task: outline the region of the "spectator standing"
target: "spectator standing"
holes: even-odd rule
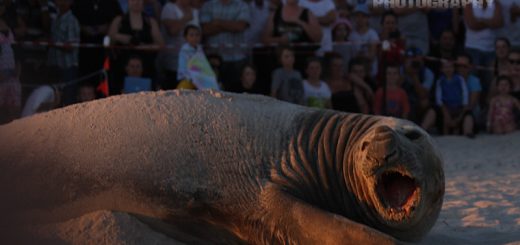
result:
[[[49,37],[49,33],[51,22],[50,16],[49,15],[47,1],[43,0],[21,0],[19,1],[15,1],[16,9],[17,14],[22,18],[26,26],[27,30],[24,36],[24,40],[29,41],[40,41],[44,40]]]
[[[23,18],[18,13],[16,4],[11,0],[0,1],[0,17],[9,27],[13,33],[16,39],[21,39],[26,35],[27,29],[26,25]]]
[[[441,38],[442,33],[446,30],[451,30],[456,36],[459,31],[459,24],[461,20],[459,10],[458,8],[435,8],[430,10],[427,14],[428,20],[428,24],[430,36],[431,46],[437,46]]]
[[[391,65],[386,66],[386,74],[385,76],[387,89],[386,90],[382,87],[378,88],[375,94],[374,101],[374,106],[373,110],[374,114],[378,115],[382,115],[395,117],[400,118],[407,119],[410,111],[410,107],[406,91],[399,86],[401,82],[400,71],[400,67],[397,65],[393,65],[389,64]]]
[[[236,71],[240,70],[247,61],[247,49],[242,46],[245,42],[245,30],[249,27],[251,20],[250,8],[246,3],[241,0],[210,0],[204,4],[200,12],[200,17],[202,32],[210,49],[220,53],[223,59],[221,79],[224,84],[224,89],[230,91],[236,91],[239,86],[240,76]]]
[[[96,44],[101,45],[105,36],[107,35],[110,24],[114,18],[122,13],[117,1],[115,0],[75,0],[73,6],[72,11],[78,20],[81,28],[80,38],[83,43]],[[92,73],[101,69],[105,58],[105,50],[101,48],[94,49],[92,48],[79,48],[79,66],[81,77]],[[92,80],[91,83],[95,83],[100,82]]]
[[[400,64],[404,62],[405,40],[401,36],[400,32],[397,27],[398,20],[396,15],[392,12],[385,12],[381,18],[381,23],[382,27],[379,36],[381,43],[378,47],[380,52],[379,56],[378,75],[378,80],[382,80],[383,74],[387,73],[386,68],[387,64]]]
[[[245,34],[246,42],[249,46],[251,53],[250,57],[253,59],[248,62],[250,63],[254,63],[258,70],[255,69],[259,83],[256,83],[255,87],[263,94],[268,94],[269,92],[271,71],[275,68],[277,62],[272,62],[272,55],[270,54],[271,48],[264,46],[256,46],[262,42],[262,36],[264,29],[268,22],[271,11],[275,6],[272,1],[256,0],[247,0],[251,13],[251,22],[249,28],[246,29]]]
[[[66,87],[63,90],[62,103],[66,106],[76,102],[77,83],[70,82],[78,78],[78,68],[79,62],[78,57],[79,51],[77,47],[63,46],[65,47],[52,47],[49,49],[48,66],[57,68],[58,76],[62,82],[68,83]],[[76,44],[80,43],[80,26],[78,21],[71,10],[72,0],[57,0],[55,1],[58,11],[58,15],[51,28],[52,41],[57,42]]]
[[[511,41],[512,47],[516,48],[520,48],[520,0],[501,0],[500,3],[501,7],[501,11],[503,18],[503,27],[499,31],[499,36],[506,38]]]
[[[429,34],[428,21],[427,14],[429,10],[426,8],[420,8],[415,7],[411,8],[395,8],[394,11],[399,19],[398,25],[401,32],[406,41],[406,48],[415,47],[421,49],[424,53],[428,53],[430,48],[429,45],[430,39]],[[418,3],[421,1],[416,1],[414,2]]]
[[[190,0],[178,0],[174,1],[170,0],[164,5],[161,16],[161,22],[163,25],[163,31],[166,43],[169,46],[167,50],[161,52],[158,64],[159,73],[161,74],[161,89],[172,89],[177,87],[177,78],[178,56],[180,49],[184,42],[183,31],[187,25],[191,25],[200,26],[199,15],[199,11],[191,6]]]
[[[133,46],[141,50],[130,49],[132,50],[119,50],[114,52],[113,62],[114,66],[114,76],[113,81],[122,81],[124,65],[130,56],[137,55],[143,58],[144,64],[144,70],[145,76],[153,77],[153,67],[156,54],[143,49],[153,49],[164,44],[164,42],[157,22],[154,18],[148,17],[144,14],[143,9],[144,5],[143,0],[129,0],[129,10],[126,14],[116,17],[112,22],[109,29],[109,35],[113,44],[120,45]],[[110,94],[118,94],[122,88],[122,83],[110,83]]]
[[[319,23],[321,25],[322,35],[320,47],[317,51],[317,56],[323,56],[324,53],[332,51],[332,37],[331,28],[332,24],[336,21],[337,17],[336,8],[333,0],[299,0],[299,5],[309,10],[316,16]]]
[[[161,15],[162,5],[163,7],[162,1],[154,0],[144,0],[143,11],[146,16],[155,18],[156,19],[160,19]],[[118,0],[118,2],[123,13],[127,13],[129,10],[129,0]]]
[[[325,82],[321,80],[321,75],[322,69],[320,60],[317,58],[312,58],[308,60],[306,72],[307,79],[303,80],[304,96],[304,102],[306,106],[317,108],[331,108],[331,91],[329,87]]]
[[[4,19],[0,17],[0,93],[0,124],[6,123],[18,117],[21,109],[21,85],[17,75],[14,51],[13,52],[12,46],[15,40],[14,35]],[[0,6],[0,16],[2,16],[2,11],[5,11],[4,6]]]
[[[19,1],[12,1],[15,6],[16,15],[22,19],[18,23],[22,29],[13,29],[17,35],[17,40],[26,41],[48,41],[50,37],[50,29],[51,21],[46,2],[38,0],[21,0]],[[20,81],[24,84],[31,83],[41,80],[41,74],[47,73],[46,64],[48,56],[47,47],[41,46],[34,46],[30,47],[22,47],[19,49],[15,50],[20,61],[21,67],[23,71],[20,75]]]
[[[298,5],[298,0],[287,0],[286,3],[278,7],[275,11],[271,13],[270,17],[263,34],[263,43],[270,45],[294,45],[294,50],[296,59],[295,68],[300,71],[303,71],[305,66],[305,61],[307,57],[312,55],[318,47],[314,46],[309,46],[310,43],[319,43],[322,38],[322,34],[321,27],[317,19],[311,11]]]
[[[301,73],[297,70],[294,69],[295,58],[294,51],[289,47],[282,47],[279,51],[279,59],[281,67],[274,70],[272,74],[271,96],[276,98],[282,100],[297,104],[304,105],[305,101],[303,99],[304,92]]]
[[[355,24],[354,29],[349,38],[352,43],[353,41],[354,48],[357,55],[366,58],[367,62],[367,67],[370,67],[369,73],[372,77],[376,75],[377,71],[377,47],[379,43],[379,37],[376,31],[369,27],[369,10],[367,5],[362,4],[358,4],[354,10]]]
[[[487,122],[487,126],[488,132],[496,134],[501,134],[508,133],[512,132],[517,129],[517,126],[515,118],[514,110],[520,110],[520,102],[514,97],[510,95],[512,82],[508,77],[504,76],[500,76],[497,80],[497,87],[498,93],[491,100],[490,105],[490,109],[488,113]]]
[[[345,18],[338,18],[332,26],[333,52],[338,54],[342,56],[343,60],[351,60],[355,55],[355,51],[353,45],[350,43],[348,43],[349,37],[352,31],[352,26],[349,20]],[[344,70],[348,69],[348,64],[343,64],[345,65]]]
[[[466,5],[464,9],[464,20],[466,27],[466,31],[465,48],[467,53],[471,55],[475,65],[480,66],[489,66],[491,63],[494,56],[494,44],[496,36],[496,31],[503,26],[503,22],[501,5],[498,1],[484,0],[482,7],[476,2]],[[492,74],[487,71],[481,70],[478,75],[481,80],[484,90],[487,91],[490,83]]]

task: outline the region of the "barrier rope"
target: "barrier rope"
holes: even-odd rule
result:
[[[105,69],[102,69],[97,71],[78,78],[68,81],[60,83],[54,84],[51,85],[53,86],[60,90],[66,87],[89,79],[96,76],[102,75],[102,78],[105,79],[107,78],[107,73]],[[41,84],[22,84],[23,87],[28,88],[36,88],[42,86]]]
[[[157,52],[167,50],[175,50],[179,49],[179,45],[156,45],[152,44],[146,45],[115,45],[111,44],[79,43],[56,42],[50,41],[20,41],[13,44],[23,47],[50,47],[73,48],[98,48],[109,49],[132,50],[149,51]],[[211,48],[226,48],[230,49],[235,48],[249,49],[258,48],[275,48],[281,46],[278,44],[266,44],[260,43],[250,44],[242,43],[240,44],[226,43],[220,44],[210,44],[204,46]],[[288,45],[292,47],[318,47],[321,43],[294,43]],[[362,45],[367,43],[346,41],[339,43],[333,43],[337,46],[347,46]],[[494,67],[472,65],[474,70],[494,71]],[[443,59],[431,56],[423,55],[422,57],[427,60],[439,62],[446,61]],[[381,42],[373,42],[370,44],[381,44]]]

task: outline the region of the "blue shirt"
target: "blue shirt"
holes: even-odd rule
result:
[[[444,105],[450,107],[468,106],[468,89],[463,77],[459,75],[455,75],[450,79],[443,75],[439,79],[437,82],[436,93],[436,101],[437,105],[442,106]]]
[[[476,92],[481,92],[482,90],[481,84],[479,78],[471,74],[470,74],[467,79],[467,83],[468,91],[469,93]]]
[[[179,81],[184,79],[191,80],[191,78],[188,71],[188,63],[193,56],[198,52],[203,52],[201,46],[199,45],[196,47],[191,46],[189,43],[185,43],[181,48],[179,55],[178,64],[177,76],[177,80]]]

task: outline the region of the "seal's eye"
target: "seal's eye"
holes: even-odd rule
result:
[[[419,131],[415,130],[412,130],[405,132],[404,136],[413,141],[414,140],[418,139],[422,137],[422,135]]]
[[[409,205],[416,193],[418,187],[414,179],[410,177],[397,172],[386,172],[381,175],[379,179],[377,188],[381,201],[389,208],[394,209],[399,211],[405,209]]]

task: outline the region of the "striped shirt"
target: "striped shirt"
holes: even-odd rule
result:
[[[205,3],[200,12],[200,21],[202,25],[210,22],[214,20],[239,21],[244,21],[250,24],[250,8],[244,1],[238,0],[230,0],[227,4],[223,4],[221,0],[212,0]],[[245,58],[247,50],[244,48],[238,48],[237,45],[246,44],[245,35],[245,31],[233,33],[231,32],[223,32],[207,37],[207,44],[214,50],[220,53],[224,61],[238,61]]]
[[[51,27],[52,41],[56,42],[73,43],[79,43],[80,39],[80,26],[78,21],[71,11],[70,11],[56,18]],[[49,49],[48,60],[48,64],[51,66],[56,66],[64,69],[69,68],[74,66],[78,66],[78,48],[76,47],[70,50],[66,50],[62,48],[58,47],[53,47]]]

